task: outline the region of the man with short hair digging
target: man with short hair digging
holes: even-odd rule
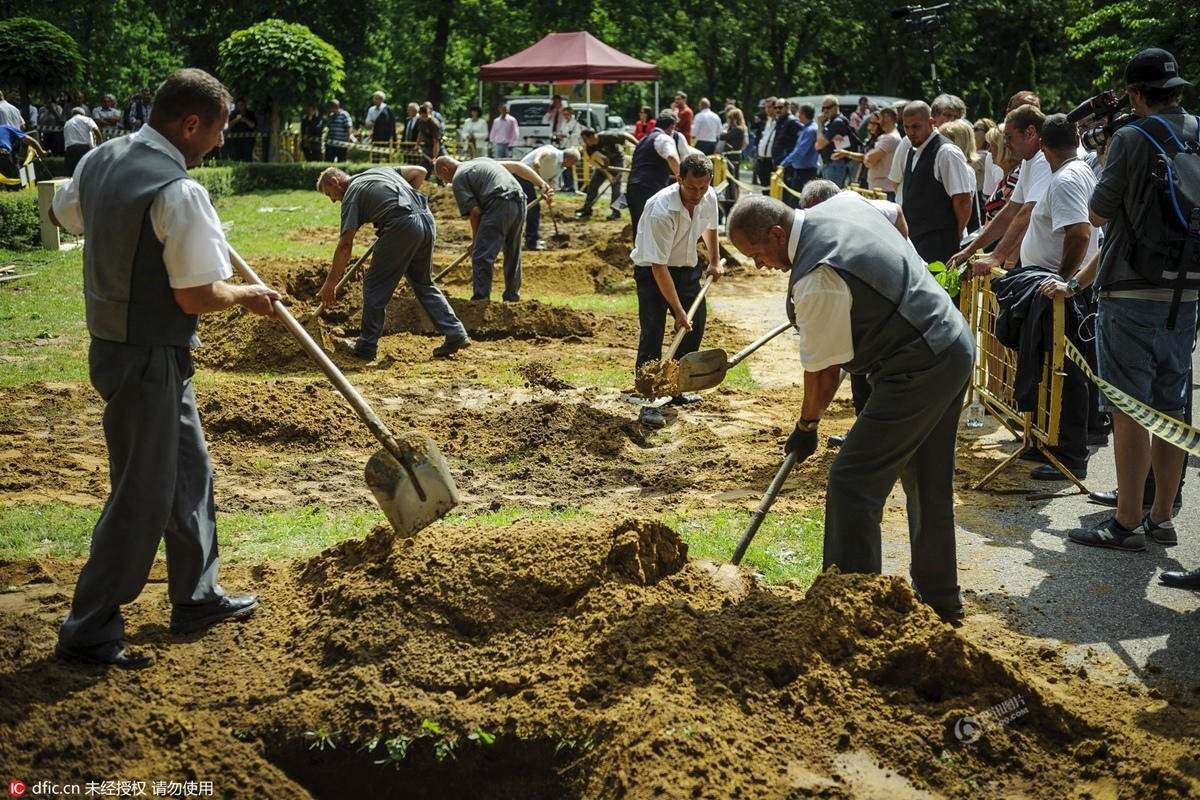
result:
[[[912,247],[878,210],[852,192],[843,192],[807,210],[792,210],[780,201],[764,196],[744,196],[734,207],[726,224],[733,245],[760,266],[790,271],[787,310],[799,335],[805,392],[798,422],[784,448],[802,461],[816,452],[820,419],[839,388],[841,370],[868,376],[872,391],[831,466],[828,478],[823,565],[851,572],[881,572],[881,522],[884,504],[899,476],[906,494],[912,558],[911,575],[917,594],[945,620],[958,620],[963,614],[956,569],[953,482],[956,429],[974,358],[974,341],[963,318]]]
[[[504,250],[504,300],[514,302],[520,300],[522,238],[526,215],[525,194],[515,175],[549,193],[553,192],[551,185],[533,170],[520,162],[494,160],[483,156],[463,163],[449,156],[441,156],[435,162],[436,176],[444,183],[451,185],[460,214],[469,219],[473,238],[471,254],[473,279],[473,300],[489,301],[496,256]]]
[[[334,202],[341,202],[341,232],[329,274],[320,292],[322,303],[328,308],[336,302],[336,288],[350,259],[356,232],[365,223],[372,223],[378,236],[370,267],[364,276],[362,324],[358,340],[350,349],[355,357],[368,361],[376,357],[378,338],[383,334],[386,307],[402,277],[407,277],[417,300],[446,340],[432,352],[434,358],[446,358],[470,345],[466,330],[432,279],[432,255],[436,226],[425,195],[417,190],[426,177],[426,170],[418,165],[397,168],[383,167],[369,169],[352,177],[337,167],[326,168],[319,177],[316,188]]]
[[[258,607],[255,596],[228,597],[217,581],[219,563],[211,466],[193,391],[191,347],[196,343],[197,315],[239,306],[268,317],[279,294],[262,285],[229,285],[230,257],[224,233],[207,191],[187,175],[187,167],[199,165],[204,155],[222,144],[230,97],[218,80],[198,69],[182,69],[171,75],[159,87],[148,124],[129,136],[111,140],[83,155],[74,177],[53,199],[52,220],[71,232],[84,235],[84,299],[90,336],[89,365],[92,384],[105,401],[103,425],[109,454],[111,491],[93,532],[90,556],[80,574],[69,614],[60,629],[56,655],[69,660],[128,668],[146,667],[151,658],[127,650],[120,606],[136,599],[144,587],[159,544],[165,536],[172,633],[191,634],[220,621],[248,616]]]
[[[680,162],[678,180],[647,199],[635,236],[635,246],[631,254],[635,267],[640,329],[635,375],[646,364],[661,358],[664,327],[668,310],[674,318],[674,331],[688,330],[675,356],[681,356],[698,350],[703,336],[706,318],[706,303],[701,303],[692,321],[688,322],[686,310],[700,293],[702,276],[707,275],[716,280],[723,274],[717,242],[717,196],[711,185],[713,169],[711,159],[701,154],[691,154]],[[641,424],[654,428],[664,427],[666,423],[660,409],[643,405],[639,417]],[[706,270],[698,266],[697,241],[702,238],[705,243],[709,264]],[[699,397],[680,394],[673,397],[672,404],[681,405],[698,401]]]

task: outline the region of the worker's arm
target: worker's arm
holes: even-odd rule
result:
[[[961,238],[961,233],[967,226],[970,219],[971,209],[974,193],[964,192],[952,196],[951,201],[956,220],[958,235]]]
[[[34,150],[37,155],[44,158],[47,154],[46,152],[38,140],[33,136],[28,134],[24,134],[23,139],[26,143],[29,146]]]
[[[836,393],[841,381],[841,365],[833,365],[815,372],[805,371],[803,380],[804,392],[801,410],[801,419],[816,420],[821,418]]]
[[[201,314],[223,310],[235,305],[240,305],[253,313],[263,316],[274,316],[273,301],[280,299],[279,293],[261,284],[240,285],[230,284],[224,281],[218,281],[200,286],[173,290],[175,301],[182,311],[187,314]]]
[[[685,328],[689,331],[692,330],[692,325],[687,319],[686,311],[683,307],[670,274],[668,266],[664,264],[653,264],[651,267],[652,275],[662,295],[667,302],[675,321],[674,328],[677,332],[680,328]]]
[[[427,176],[428,172],[424,167],[408,165],[399,168],[400,175],[415,189],[419,189]]]
[[[718,281],[724,274],[724,268],[720,254],[717,231],[714,227],[705,231],[702,236],[704,242],[709,263],[705,275],[713,278],[714,282]]]
[[[1093,227],[1088,221],[1065,226],[1064,231],[1062,262],[1060,268],[1060,276],[1069,277],[1076,273],[1085,256],[1092,237]]]
[[[1039,285],[1039,291],[1045,296],[1051,299],[1068,298],[1075,295],[1068,287],[1066,281],[1055,278],[1047,278]],[[1089,288],[1095,281],[1100,255],[1098,251],[1086,264],[1073,275],[1079,283],[1079,291]],[[1063,273],[1069,277],[1069,273]]]
[[[477,205],[469,210],[468,217],[472,234],[472,241],[475,238],[480,222],[482,214],[482,210]]]
[[[357,229],[353,228],[342,233],[337,244],[328,276],[322,287],[319,294],[321,302],[326,308],[332,307],[336,302],[336,286],[341,279],[349,262]]]
[[[506,160],[498,162],[507,169],[515,176],[535,185],[544,193],[549,195],[554,193],[551,185],[540,176],[537,172],[527,165],[519,161],[511,161]]]
[[[626,132],[621,132],[627,142],[635,146],[638,144],[638,139],[630,133]]]
[[[987,223],[976,237],[965,247],[949,259],[948,266],[955,267],[966,261],[975,253],[1000,239],[1005,233],[1020,209],[1022,204],[1008,201],[991,221]]]
[[[897,206],[897,217],[895,223],[896,229],[907,239],[909,235],[909,230],[906,218],[901,207]]]
[[[666,159],[670,170],[677,181],[679,178],[680,161],[677,157],[669,156]]]
[[[1009,266],[1015,263],[1016,259],[1019,255],[1021,244],[1028,227],[1036,203],[1031,202],[1023,204],[1012,224],[1001,239],[991,256],[998,266]]]

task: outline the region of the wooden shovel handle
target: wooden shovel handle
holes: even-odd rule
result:
[[[751,521],[738,544],[731,559],[731,563],[735,565],[739,564],[776,498],[788,476],[797,463],[797,458],[794,452],[786,456],[758,506],[752,515]]]
[[[312,338],[307,331],[291,314],[285,305],[278,300],[273,303],[275,315],[294,337],[309,356],[315,360],[322,371],[335,387],[346,399],[377,440],[403,465],[412,478],[411,461],[406,451],[399,444],[392,433],[377,415],[358,391],[346,378],[325,352]],[[229,252],[233,267],[244,281],[251,284],[266,285],[234,249],[230,245]]]
[[[792,327],[792,322],[784,322],[778,326],[752,342],[743,349],[732,356],[727,363],[726,368],[729,369],[735,366],[762,346],[783,332]]]
[[[349,268],[335,287],[335,297],[339,294],[343,288],[352,278],[357,272],[359,268],[372,253],[378,242],[378,236],[371,243],[366,250]],[[323,302],[319,304],[314,316],[319,317],[326,309]]]
[[[690,323],[703,300],[707,291],[713,282],[714,278],[710,276],[701,287],[700,291],[687,312],[686,319]],[[664,363],[672,360],[684,337],[689,331],[685,328],[680,328],[676,333],[663,361]]]

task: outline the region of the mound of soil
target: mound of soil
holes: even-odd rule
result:
[[[635,380],[635,388],[638,394],[648,399],[652,399],[660,397],[671,397],[679,393],[678,380],[678,361],[673,359],[665,362],[654,360],[645,363],[638,370]]]
[[[472,301],[450,298],[451,305],[471,336],[481,340],[506,338],[529,339],[541,337],[559,339],[570,337],[592,337],[598,320],[594,315],[564,307],[551,306],[532,300],[515,303],[504,302]],[[400,333],[438,334],[437,330],[418,302],[409,295],[397,293],[387,305],[384,329],[385,334]]]
[[[289,331],[276,320],[255,315],[240,307],[234,307],[224,313],[201,315],[199,334],[202,345],[193,352],[197,365],[236,371],[286,371],[316,367]],[[315,309],[296,302],[290,309],[294,316],[301,320]],[[315,322],[309,331],[316,335]]]
[[[296,381],[271,381],[263,383],[216,384],[203,386],[197,392],[197,404],[207,435],[220,441],[251,445],[276,443],[289,449],[320,450],[346,446],[370,446],[374,440],[346,401],[326,383],[303,383]]]
[[[436,219],[440,220],[447,219],[459,219],[460,215],[452,190],[446,186],[440,186],[430,182],[426,182],[421,189],[427,196],[429,206]]]
[[[808,591],[758,586],[745,571],[686,560],[686,547],[673,530],[651,520],[518,521],[502,529],[439,523],[413,540],[397,540],[385,527],[285,571],[262,567],[245,576],[266,600],[256,616],[189,643],[155,632],[166,612],[162,602],[134,604],[130,627],[160,661],[143,673],[95,678],[49,659],[56,618],[0,612],[0,655],[14,667],[0,675],[0,762],[28,782],[100,771],[140,781],[175,775],[177,770],[218,779],[225,795],[330,798],[355,796],[549,798],[694,797],[1020,797],[1116,796],[1183,798],[1200,788],[1188,767],[1189,742],[1156,735],[1133,720],[1146,701],[1066,676],[1055,687],[1033,673],[1035,666],[973,644],[938,620],[899,577],[825,574]]]
[[[586,293],[608,293],[629,285],[630,273],[619,266],[624,262],[608,260],[592,248],[556,252],[528,251],[522,253],[522,291],[567,295]],[[444,277],[443,282],[446,286],[470,286],[472,282],[470,262],[464,262]],[[448,254],[438,260],[440,265],[436,270],[448,265],[454,259]],[[497,281],[501,273],[499,264],[496,270]]]

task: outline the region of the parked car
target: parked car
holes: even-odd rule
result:
[[[517,121],[520,128],[520,141],[515,149],[515,155],[522,155],[534,148],[551,142],[550,126],[543,123],[543,118],[550,108],[550,99],[546,96],[521,96],[507,99],[508,111]],[[610,114],[607,104],[600,103],[572,103],[567,103],[574,111],[581,126],[599,131],[610,130],[623,130],[625,126],[621,116]]]

